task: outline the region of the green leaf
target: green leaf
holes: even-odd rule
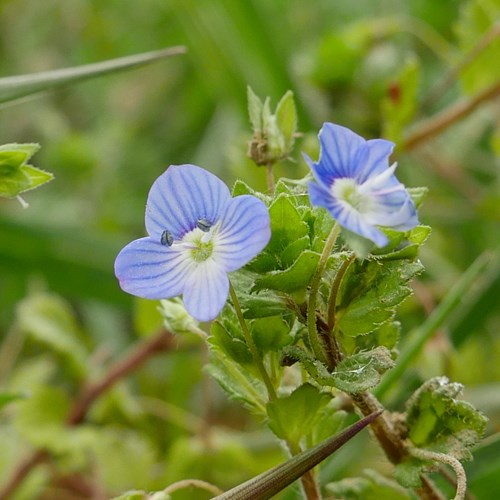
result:
[[[266,249],[269,252],[273,252],[279,254],[289,245],[299,239],[308,234],[309,230],[308,225],[302,221],[299,213],[293,204],[289,196],[280,194],[274,202],[270,205],[269,211],[271,222],[271,227],[272,237]]]
[[[256,133],[261,132],[263,129],[262,117],[263,109],[263,104],[259,97],[253,91],[250,86],[247,86],[247,91],[248,111],[249,117],[253,132]]]
[[[289,244],[283,251],[281,255],[281,262],[284,268],[288,268],[299,258],[302,253],[309,248],[310,244],[310,239],[308,235],[306,235]]]
[[[294,340],[290,333],[290,326],[283,320],[281,316],[273,316],[271,317],[259,318],[252,322],[250,326],[253,339],[257,347],[264,352],[273,351],[277,351],[289,344]]]
[[[264,290],[258,293],[252,293],[251,289],[258,278],[256,274],[245,270],[241,270],[231,274],[231,281],[237,293],[245,318],[249,319],[266,317],[286,314],[290,314],[284,299],[271,290]],[[224,308],[223,314],[227,311]]]
[[[204,368],[219,384],[223,388],[230,398],[241,402],[256,414],[265,415],[266,411],[265,407],[266,391],[262,382],[252,375],[248,367],[243,367],[231,359],[216,345],[210,345],[211,363]]]
[[[53,179],[52,174],[27,164],[29,160],[41,147],[37,144],[7,144],[0,147],[0,196],[11,198],[17,196],[21,193],[35,188]]]
[[[24,299],[18,304],[16,323],[18,328],[34,339],[59,353],[67,361],[75,374],[79,378],[84,378],[88,371],[88,354],[83,342],[75,317],[68,303],[56,295],[47,293],[37,293]]]
[[[211,327],[211,334],[212,336],[211,341],[212,345],[216,345],[227,355],[236,362],[240,364],[252,363],[252,356],[245,342],[240,338],[231,334],[227,328],[223,324],[216,320]]]
[[[290,395],[268,403],[267,408],[267,412],[269,419],[268,425],[271,429],[279,438],[291,442],[294,446],[298,446],[302,438],[309,435],[312,431],[319,417],[319,411],[328,404],[331,399],[330,395],[322,393],[315,387],[309,384],[304,384],[293,391]]]
[[[487,418],[465,401],[458,399],[462,391],[462,384],[452,383],[445,377],[436,377],[424,383],[412,396],[407,403],[407,423],[409,439],[418,447],[426,447],[438,452],[450,454],[459,459],[471,459],[470,449],[479,441],[485,430]]]
[[[407,488],[417,488],[421,486],[421,474],[425,472],[426,468],[426,464],[420,460],[413,458],[409,458],[396,465],[393,470],[393,476],[397,481],[398,483]]]
[[[297,116],[293,94],[289,89],[284,95],[279,102],[276,109],[276,123],[280,133],[284,140],[284,145],[285,151],[290,151],[293,145],[295,139],[294,135],[297,128]]]
[[[345,392],[354,394],[369,390],[377,385],[380,380],[382,374],[393,366],[394,362],[391,357],[390,352],[384,347],[377,347],[371,351],[358,353],[347,357],[338,364],[334,373],[332,374],[335,387]]]
[[[375,330],[365,335],[361,335],[354,337],[345,337],[343,340],[343,345],[344,349],[349,348],[349,352],[355,352],[371,350],[378,346],[382,346],[390,350],[394,349],[397,346],[400,334],[401,324],[396,321],[391,321],[383,324]]]
[[[316,269],[321,254],[306,249],[290,267],[283,271],[273,271],[261,278],[256,280],[253,291],[258,291],[264,289],[270,289],[288,293],[298,292],[304,290],[309,284]]]
[[[185,48],[180,46],[108,60],[101,62],[74,67],[23,75],[0,78],[0,103],[17,99],[24,96],[78,82],[95,77],[139,67],[171,56],[185,53]]]
[[[408,282],[415,276],[422,271],[423,267],[419,262],[410,262],[403,260],[382,262],[366,261],[356,261],[349,267],[343,282],[340,302],[337,312],[337,324],[344,334],[350,336],[355,336],[369,333],[375,330],[380,325],[393,317],[396,306],[404,300],[411,292]]]

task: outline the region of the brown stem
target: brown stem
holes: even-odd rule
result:
[[[394,464],[400,463],[407,454],[402,440],[396,431],[387,411],[383,412],[378,419],[374,420],[371,424],[371,429],[379,443],[383,449],[388,459]],[[367,392],[363,393],[350,395],[354,403],[364,416],[385,409],[373,394]]]
[[[301,478],[301,483],[304,489],[307,500],[321,500],[321,496],[316,479],[315,475],[313,471],[314,470],[310,470],[304,474]]]
[[[119,380],[136,370],[148,359],[154,355],[171,349],[173,345],[173,334],[167,330],[162,330],[160,334],[152,338],[147,342],[139,344],[127,355],[122,359],[116,362],[109,370],[106,376],[100,381],[88,386],[74,403],[67,419],[67,425],[74,426],[80,424],[84,419],[90,407],[99,396],[100,396]]]
[[[66,421],[67,425],[74,426],[82,423],[89,409],[95,400],[99,397],[118,381],[137,369],[152,356],[171,349],[173,345],[173,333],[163,329],[158,335],[138,345],[127,355],[112,366],[102,380],[88,386],[73,404]],[[44,450],[36,450],[27,458],[20,462],[7,482],[0,491],[0,500],[8,500],[23,481],[35,467],[49,458],[48,452]]]
[[[497,82],[471,98],[466,99],[458,103],[453,105],[421,123],[414,132],[408,135],[403,143],[402,150],[407,151],[412,150],[421,143],[439,134],[454,123],[472,112],[483,103],[496,97],[500,92],[500,82]]]
[[[439,492],[431,480],[426,476],[422,474],[420,477],[422,483],[421,487],[416,490],[417,493],[420,499],[425,500],[446,500],[444,496]]]

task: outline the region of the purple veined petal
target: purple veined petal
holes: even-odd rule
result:
[[[249,195],[242,195],[232,199],[228,205],[227,210],[220,222],[220,226],[217,236],[217,245],[214,251],[214,259],[223,266],[227,272],[233,271],[242,267],[263,250],[268,243],[271,236],[269,212],[265,204],[256,197]]]
[[[321,184],[313,182],[308,182],[308,188],[310,201],[313,206],[319,206],[328,209],[335,204],[335,200],[331,193],[330,189]]]
[[[419,224],[418,218],[415,206],[408,194],[406,192],[406,199],[396,208],[392,205],[388,205],[386,201],[383,200],[378,202],[376,208],[373,212],[366,214],[366,219],[369,223],[392,228],[397,230],[404,231],[409,230],[415,227]]]
[[[171,165],[154,183],[149,193],[146,209],[145,222],[148,233],[152,238],[160,240],[162,233],[166,230],[170,231],[175,240],[180,239],[185,234],[195,228],[198,219],[203,218],[213,225],[224,212],[226,205],[231,198],[229,190],[225,183],[216,176],[205,170],[194,165],[187,164],[185,165]]]
[[[337,222],[341,226],[352,232],[364,237],[374,242],[377,246],[382,247],[388,243],[388,239],[385,234],[373,225],[368,222],[363,214],[361,214],[346,202],[336,200],[327,189],[322,186],[315,183],[309,183],[309,194],[312,205],[326,208],[330,214]]]
[[[361,149],[358,161],[359,162],[357,178],[358,183],[361,184],[365,182],[373,176],[377,176],[386,171],[389,167],[389,158],[395,146],[395,143],[382,139],[373,139],[366,142]]]
[[[186,281],[183,297],[184,305],[189,314],[197,320],[201,322],[210,321],[216,318],[224,306],[228,296],[229,290],[229,280],[225,271],[213,258],[211,258],[197,265],[195,270],[191,273]]]
[[[320,145],[320,158],[316,166],[316,173],[322,180],[322,182],[326,184],[322,179],[345,177],[356,178],[360,165],[358,159],[366,142],[362,137],[345,127],[331,123],[325,123],[320,131],[319,135]]]
[[[162,299],[174,297],[182,294],[186,280],[191,271],[193,264],[187,253],[183,249],[172,247],[166,247],[151,238],[147,237],[133,241],[123,248],[115,260],[115,273],[123,290],[131,294],[148,299]]]

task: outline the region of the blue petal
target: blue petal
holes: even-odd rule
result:
[[[261,252],[268,243],[271,236],[269,212],[265,204],[254,196],[242,195],[231,200],[221,221],[221,226],[218,233],[218,243],[213,257],[223,265],[224,269],[229,272],[240,268]]]
[[[346,203],[337,201],[326,188],[315,183],[309,183],[309,195],[312,205],[326,208],[332,217],[337,221],[339,225],[374,242],[377,246],[381,247],[386,245],[388,240],[385,234],[367,221],[363,216],[352,207]]]
[[[150,299],[163,299],[180,295],[183,291],[185,282],[192,266],[192,262],[186,253],[177,248],[162,246],[159,242],[147,237],[132,242],[123,248],[115,260],[115,273],[123,290],[133,295]]]
[[[170,231],[176,241],[185,234],[195,228],[198,219],[203,218],[213,224],[219,219],[231,197],[228,187],[216,176],[197,166],[187,164],[170,166],[154,183],[149,194],[146,209],[145,224],[149,235],[156,240],[160,241],[162,233],[166,230]]]
[[[210,321],[216,318],[224,306],[228,296],[229,290],[229,282],[226,271],[212,259],[208,259],[197,266],[195,271],[191,273],[186,282],[183,299],[186,310],[197,320],[201,322]]]
[[[327,185],[331,185],[331,180],[337,178],[356,177],[360,167],[358,159],[361,151],[366,142],[363,138],[347,128],[331,123],[325,123],[320,131],[319,135],[320,145],[321,145],[319,162],[315,166],[315,174],[320,181]]]
[[[367,141],[361,150],[358,161],[359,161],[357,180],[360,185],[370,177],[377,175],[390,167],[388,159],[394,148],[395,144],[389,141],[382,139],[375,139]]]
[[[313,206],[318,206],[323,207],[329,210],[335,203],[335,199],[332,195],[329,189],[327,189],[324,185],[315,183],[315,182],[308,183],[309,195],[310,201]]]

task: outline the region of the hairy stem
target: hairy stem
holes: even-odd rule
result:
[[[267,186],[270,193],[274,193],[275,189],[275,182],[273,170],[273,165],[273,163],[266,164],[265,169],[266,167],[266,174]]]
[[[267,388],[268,396],[271,401],[277,399],[277,396],[274,387],[265,367],[260,354],[254,342],[245,320],[235,291],[231,283],[229,285],[230,296],[239,322],[248,347],[255,363],[261,375],[263,381]]]
[[[316,322],[316,313],[318,298],[318,294],[323,273],[337,238],[340,232],[340,226],[335,223],[326,241],[316,269],[311,281],[308,300],[307,317],[307,321],[309,340],[312,349],[316,358],[323,363],[327,361],[318,333]]]
[[[465,471],[459,460],[449,455],[419,448],[409,448],[410,454],[417,458],[424,460],[428,460],[438,462],[449,465],[454,470],[456,477],[456,494],[453,500],[464,500],[466,495],[467,483]]]

